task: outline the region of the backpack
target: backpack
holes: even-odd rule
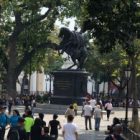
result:
[[[11,128],[10,132],[9,130],[8,138],[6,139],[11,140],[19,140],[20,138],[19,137],[19,133],[17,129],[15,128]]]

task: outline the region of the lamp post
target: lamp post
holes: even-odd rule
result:
[[[100,80],[101,79],[97,78],[96,85],[96,96],[98,101],[99,95],[99,90],[100,84]]]
[[[127,79],[127,85],[126,98],[126,104],[125,108],[126,106],[125,111],[125,124],[127,128],[128,120],[128,114],[129,100],[129,88],[128,87],[130,86],[128,86],[131,74],[131,69],[129,68],[128,67],[125,71],[125,75]]]

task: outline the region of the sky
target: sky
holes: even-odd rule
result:
[[[66,19],[65,17],[64,22],[68,22],[69,23],[68,26],[67,26],[59,21],[58,19],[55,23],[55,24],[61,28],[62,27],[66,27],[70,29],[70,30],[74,30],[75,24],[75,20],[74,22],[75,18],[68,18]]]
[[[66,18],[64,19],[64,23],[68,23],[67,22],[70,24],[67,26],[58,20],[55,22],[55,25],[59,26],[61,28],[62,27],[66,27],[70,29],[70,30],[74,30],[75,24],[75,20],[74,22],[75,18],[74,17],[70,18]],[[47,8],[42,8],[41,11],[42,16],[44,14],[45,14],[48,9]]]

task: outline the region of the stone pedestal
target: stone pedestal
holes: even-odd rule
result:
[[[87,79],[88,73],[86,71],[76,70],[62,70],[58,71],[55,71],[52,73],[54,77],[54,92],[53,96],[50,101],[53,104],[62,104],[67,105],[71,104],[75,101],[79,104],[77,105],[81,105],[87,92]]]

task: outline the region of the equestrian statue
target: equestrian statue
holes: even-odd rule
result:
[[[59,36],[57,37],[61,38],[61,42],[60,43],[57,47],[57,51],[58,49],[62,55],[64,52],[68,54],[68,56],[70,56],[74,64],[67,69],[71,69],[73,66],[77,65],[77,69],[83,69],[83,66],[86,60],[87,56],[87,51],[86,40],[85,42],[84,38],[80,32],[72,31],[71,31],[67,28],[63,27],[60,29]]]

